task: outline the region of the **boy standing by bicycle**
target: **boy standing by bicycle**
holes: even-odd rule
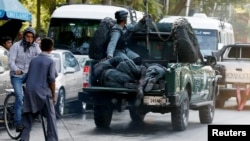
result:
[[[27,77],[23,107],[23,130],[21,134],[21,141],[29,141],[30,133],[32,126],[33,121],[35,117],[39,113],[46,117],[47,121],[46,141],[58,141],[58,135],[56,121],[56,117],[55,112],[54,105],[56,101],[55,86],[55,80],[57,76],[57,72],[55,67],[55,63],[49,55],[53,48],[54,43],[52,39],[48,38],[44,38],[41,42],[41,47],[42,53],[33,59],[31,61],[28,72]]]
[[[27,27],[23,32],[23,38],[19,41],[15,42],[12,46],[9,51],[9,61],[10,75],[11,83],[13,87],[16,99],[15,100],[15,106],[14,104],[15,111],[15,115],[14,115],[16,130],[18,132],[22,131],[23,126],[22,125],[22,112],[23,92],[23,84],[26,77],[31,59],[38,55],[41,51],[39,45],[33,41],[35,41],[35,34],[36,34],[34,29],[30,27]]]

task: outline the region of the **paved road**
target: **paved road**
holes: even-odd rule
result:
[[[159,114],[151,113],[147,114],[143,123],[138,123],[136,124],[131,122],[128,111],[123,111],[125,112],[119,113],[115,112],[111,124],[110,129],[105,130],[101,130],[96,128],[93,120],[93,114],[94,113],[90,112],[83,114],[70,113],[65,117],[61,120],[56,121],[58,122],[59,137],[60,141],[129,141],[192,141],[196,140],[203,141],[207,141],[207,124],[200,124],[199,121],[198,111],[190,111],[189,125],[186,131],[180,132],[176,132],[172,130],[170,119],[170,114]],[[236,101],[231,101],[232,105],[226,105],[227,107],[223,109],[216,109],[215,118],[213,124],[250,124],[250,105],[245,107],[244,111],[237,111],[235,105],[233,105]],[[31,141],[44,141],[42,129],[40,123],[35,123],[33,130],[31,134]],[[0,141],[11,141],[8,136],[4,128],[0,126]]]

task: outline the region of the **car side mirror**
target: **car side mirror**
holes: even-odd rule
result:
[[[75,72],[75,68],[71,67],[66,67],[64,71],[65,75],[67,73],[74,73]]]
[[[206,62],[205,61],[206,65],[215,66],[217,63],[216,57],[212,56],[205,56]]]

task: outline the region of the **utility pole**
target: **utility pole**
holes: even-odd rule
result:
[[[169,11],[169,0],[164,0],[164,10],[163,14],[165,14],[162,16],[168,15]]]
[[[190,1],[191,0],[187,0],[186,5],[186,16],[190,15],[189,14]]]

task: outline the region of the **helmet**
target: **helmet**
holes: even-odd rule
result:
[[[128,15],[128,12],[124,10],[118,10],[120,11],[116,11],[115,14],[115,18],[118,20],[126,20]]]
[[[34,29],[31,27],[26,28],[23,32],[23,35],[24,37],[26,33],[32,33],[35,38],[36,33]]]

